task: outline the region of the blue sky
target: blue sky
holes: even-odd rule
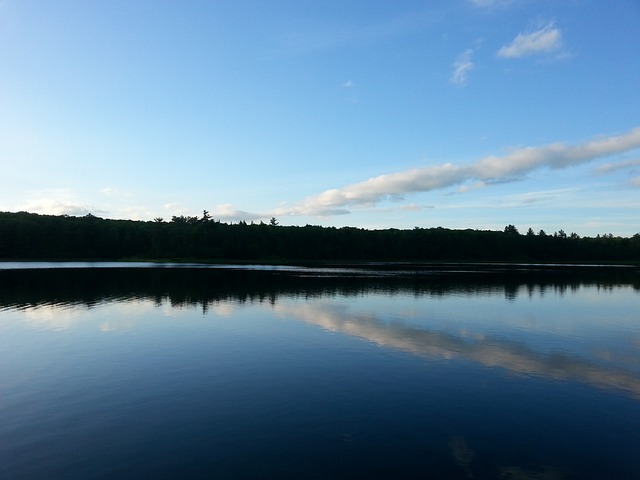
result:
[[[220,221],[262,221],[274,216],[284,225],[314,225],[380,228],[446,227],[501,230],[506,224],[537,230],[631,236],[640,230],[640,4],[635,0],[448,0],[391,2],[386,0],[152,1],[59,1],[0,0],[0,210],[139,219],[201,214],[204,209]]]

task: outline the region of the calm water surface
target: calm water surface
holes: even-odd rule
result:
[[[559,479],[640,479],[640,275],[636,269],[507,267],[374,268],[226,267],[89,264],[0,264],[0,479],[310,478]]]

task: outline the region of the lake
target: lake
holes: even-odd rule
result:
[[[55,263],[0,263],[0,479],[249,479],[256,478],[299,479],[415,478],[426,479],[640,479],[640,274],[636,267],[485,265],[302,267]]]

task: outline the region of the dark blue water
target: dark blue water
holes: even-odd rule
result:
[[[159,269],[146,267],[0,270],[0,479],[275,478],[640,479],[640,291],[635,273],[505,271],[469,272],[416,271],[404,274],[346,269],[333,274],[323,269]]]

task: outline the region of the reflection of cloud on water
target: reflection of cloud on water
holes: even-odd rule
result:
[[[75,324],[81,321],[84,316],[82,311],[70,306],[48,305],[39,305],[37,306],[24,308],[21,312],[30,325],[38,329],[55,330],[67,330],[73,328]]]
[[[631,342],[632,348],[632,352],[623,352],[610,350],[601,348],[595,349],[594,354],[598,359],[611,363],[623,364],[632,368],[638,368],[640,365],[640,356],[638,351],[638,346]]]
[[[636,398],[640,398],[640,376],[624,369],[600,366],[578,357],[561,354],[543,354],[521,344],[503,341],[481,336],[457,336],[452,334],[415,328],[400,322],[387,323],[378,318],[375,313],[354,313],[349,311],[346,306],[314,301],[314,304],[278,305],[274,308],[280,314],[294,317],[307,323],[317,325],[327,330],[362,338],[381,346],[395,348],[419,355],[446,359],[461,358],[471,360],[485,366],[503,368],[515,373],[529,375],[536,375],[557,380],[577,380],[600,388],[626,391]]]
[[[186,313],[189,314],[198,305],[192,304],[173,305],[167,298],[156,299],[153,301],[136,298],[113,301],[105,301],[91,305],[71,303],[53,303],[30,306],[15,310],[31,327],[46,330],[55,330],[59,331],[83,328],[96,329],[103,333],[131,330],[140,325],[141,318],[148,316],[157,317],[158,311],[162,317],[175,319]],[[236,302],[222,301],[207,304],[205,313],[211,313],[223,317],[232,317],[242,306]]]
[[[97,329],[102,332],[108,332],[128,330],[135,326],[135,318],[147,314],[156,308],[153,303],[135,300],[129,301],[107,302],[91,306],[84,306],[72,304],[43,304],[19,310],[30,326],[45,330],[69,330],[79,328],[84,326],[95,327],[98,319]],[[87,314],[88,310],[92,310],[92,314]]]
[[[561,470],[551,466],[541,466],[533,468],[526,468],[518,466],[508,466],[500,468],[498,479],[503,480],[563,480],[565,477]]]
[[[459,436],[455,436],[450,440],[449,445],[450,450],[456,464],[459,468],[466,472],[468,478],[473,478],[474,476],[471,469],[471,464],[475,456],[475,452],[471,449],[463,438]]]
[[[221,302],[214,304],[210,304],[208,307],[208,311],[216,315],[224,317],[230,317],[234,315],[234,313],[241,307],[237,304],[232,302]]]
[[[497,466],[498,480],[563,480],[565,477],[564,473],[558,468],[550,465],[529,465],[525,467],[515,465]],[[471,479],[476,478],[474,471],[474,461],[476,458],[476,452],[467,442],[462,436],[456,435],[450,439],[448,445],[450,453],[456,466],[461,470],[465,472],[467,478]]]

